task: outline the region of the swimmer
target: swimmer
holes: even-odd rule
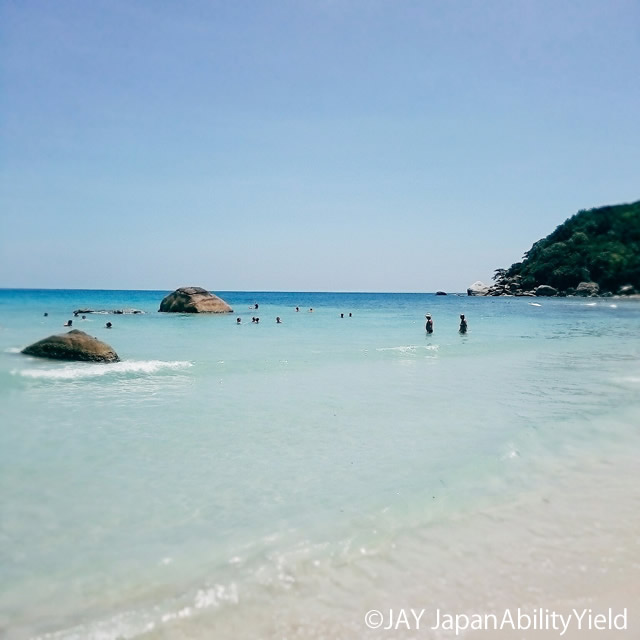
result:
[[[278,317],[276,317],[276,323],[279,323],[277,324],[281,323],[281,319],[278,315]]]
[[[68,320],[63,326],[68,327],[72,326],[72,320]]]
[[[344,313],[341,313],[340,316],[340,318],[344,318]]]
[[[460,321],[459,332],[464,335],[467,331],[467,327],[468,328],[466,319],[464,314],[460,314]]]
[[[300,307],[296,306],[295,311],[298,312],[299,312],[299,308]]]
[[[44,315],[44,317],[48,317],[48,312],[45,312]]]
[[[113,328],[112,327],[112,323],[110,321],[106,323],[105,327],[109,329]]]
[[[428,334],[432,334],[433,332],[434,326],[433,321],[431,317],[432,316],[428,314],[424,317],[426,317],[426,324],[425,329]]]
[[[236,322],[238,325],[241,324],[241,318],[239,317],[238,316]]]

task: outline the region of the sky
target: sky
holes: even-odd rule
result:
[[[474,280],[490,281],[494,269],[519,261],[532,244],[579,210],[640,199],[640,4],[635,0],[459,0],[180,0],[0,0],[0,287],[127,289],[171,289],[192,284],[216,291],[464,291]]]

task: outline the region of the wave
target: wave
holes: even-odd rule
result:
[[[388,347],[376,348],[376,351],[382,352],[385,351],[395,351],[403,353],[414,353],[419,350],[438,351],[438,345],[425,345],[421,346],[411,345],[406,346]]]
[[[75,363],[52,369],[30,369],[14,370],[11,374],[34,379],[65,380],[71,380],[85,378],[91,378],[108,375],[153,374],[165,369],[174,370],[183,369],[193,366],[192,362],[184,361],[169,361],[150,360],[146,361],[128,361],[109,364],[83,363]]]
[[[159,604],[145,610],[135,610],[117,614],[109,618],[94,621],[64,630],[40,634],[33,640],[128,640],[154,631],[166,624],[177,620],[191,617],[200,610],[216,608],[226,604],[237,605],[239,601],[238,588],[234,582],[227,586],[218,584],[198,589],[195,594],[182,596],[172,602]]]

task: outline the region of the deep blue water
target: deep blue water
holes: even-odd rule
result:
[[[307,585],[308,596],[337,611],[344,593],[367,593],[361,558],[379,555],[389,567],[419,566],[423,555],[411,550],[420,531],[443,526],[455,537],[473,515],[515,502],[545,486],[550,477],[596,455],[637,450],[640,409],[640,305],[636,300],[596,299],[471,298],[459,295],[355,293],[215,292],[232,305],[235,313],[223,316],[158,314],[158,304],[167,291],[0,290],[0,463],[2,483],[0,626],[10,637],[102,638],[137,637],[147,630],[173,637],[199,637],[198,620],[222,625],[221,637],[266,633],[258,623],[241,627],[247,611],[264,611],[277,595],[290,607],[305,600],[291,585]],[[18,352],[28,344],[62,329],[66,320],[114,346],[123,361],[114,365],[54,362],[26,357]],[[74,308],[136,308],[144,314],[71,316]],[[425,335],[424,314],[432,313],[436,332]],[[460,313],[468,316],[469,334],[457,333]],[[395,540],[413,540],[406,551],[396,551]]]

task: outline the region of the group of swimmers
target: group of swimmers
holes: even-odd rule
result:
[[[261,318],[253,316],[251,322],[257,324],[258,324]],[[276,317],[276,323],[280,324],[282,322],[280,316]],[[237,317],[236,322],[237,325],[241,324],[242,321],[240,317]]]
[[[64,322],[63,327],[72,327],[73,323],[74,322],[70,318],[65,324]],[[113,327],[112,322],[108,321],[105,325],[105,328],[110,329]],[[81,318],[82,320],[86,320],[86,315],[82,315]],[[48,312],[44,312],[44,317],[48,317]],[[74,313],[74,317],[76,317],[79,315],[76,313]]]
[[[426,322],[425,329],[427,334],[432,334],[434,331],[434,323],[431,314],[425,314]],[[459,333],[466,334],[468,329],[468,325],[464,314],[460,314],[460,318]],[[252,319],[252,323],[259,324],[260,318],[255,316]],[[68,320],[63,326],[68,327],[72,327],[72,320]],[[113,325],[109,320],[104,327],[111,329]],[[276,324],[281,324],[282,322],[280,316],[276,316]],[[249,308],[258,309],[259,307],[258,302]],[[237,317],[236,322],[238,326],[242,321],[240,317]],[[345,317],[344,313],[340,313],[340,319]],[[296,312],[299,312],[300,308],[296,306],[295,308]],[[347,317],[352,317],[352,313],[350,311]],[[43,316],[47,317],[49,313],[45,312]],[[86,316],[82,314],[82,319],[85,320]],[[309,312],[313,312],[313,308],[309,308]],[[76,317],[79,314],[75,313]]]
[[[429,313],[425,315],[426,321],[425,329],[428,334],[432,334],[434,330],[434,325],[432,317]],[[466,319],[464,314],[460,314],[460,318],[459,333],[466,334],[468,327]]]

